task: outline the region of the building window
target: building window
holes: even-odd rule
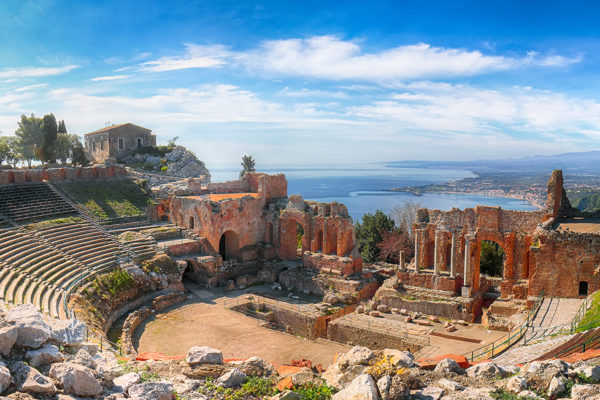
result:
[[[143,146],[143,142],[142,138],[137,138],[137,147],[140,148]]]
[[[118,140],[118,144],[119,150],[123,150],[124,148],[124,140],[123,138],[119,138]]]
[[[95,141],[92,141],[92,151],[96,151],[96,146]]]
[[[102,138],[100,141],[100,150],[103,151],[104,149],[104,141]]]
[[[579,296],[587,296],[588,294],[588,282],[586,281],[580,281],[579,284]]]

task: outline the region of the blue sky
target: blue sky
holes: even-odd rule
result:
[[[261,166],[320,165],[410,159],[461,159],[498,158],[599,149],[600,127],[600,5],[594,2],[518,1],[360,1],[334,2],[312,1],[95,1],[5,0],[0,5],[0,132],[11,135],[21,114],[54,112],[58,119],[64,119],[70,132],[82,134],[110,123],[132,122],[154,130],[161,142],[178,135],[179,141],[194,150],[210,167],[237,166],[242,154],[252,154]]]

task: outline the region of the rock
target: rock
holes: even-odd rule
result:
[[[345,367],[356,365],[367,365],[368,363],[375,355],[371,350],[365,347],[359,346],[354,346],[353,348],[340,358],[338,362],[340,366]]]
[[[465,386],[462,385],[454,381],[449,379],[444,378],[439,380],[435,383],[441,388],[450,391],[462,391],[466,389]]]
[[[370,311],[369,314],[370,316],[375,317],[379,317],[380,315],[381,314],[377,311]]]
[[[389,375],[385,375],[379,379],[376,384],[379,391],[380,396],[382,400],[389,400],[390,396],[389,397],[390,386],[391,388],[392,379]]]
[[[389,349],[385,348],[383,352],[384,357],[388,358],[392,365],[399,367],[410,368],[414,366],[414,355],[407,351],[402,351],[394,349]]]
[[[454,332],[458,329],[453,325],[451,325],[447,327],[446,326],[445,331],[450,333],[453,332]]]
[[[392,313],[396,314],[400,314],[400,309],[396,308],[392,308],[391,311]]]
[[[94,360],[90,354],[84,349],[80,349],[74,356],[69,357],[68,361],[71,362],[82,365],[91,369],[95,369],[97,366],[96,362]]]
[[[205,346],[197,347],[199,346],[194,346],[189,350],[187,355],[185,359],[187,363],[191,366],[202,364],[223,364],[223,356],[221,351]]]
[[[560,376],[566,374],[568,371],[568,364],[561,360],[555,359],[554,360],[536,361],[524,365],[519,374],[519,376],[523,376],[529,379],[533,379],[540,383],[541,386],[547,387],[554,377]]]
[[[571,392],[571,400],[586,400],[596,396],[600,395],[600,385],[588,384],[577,384],[572,387]]]
[[[365,372],[367,367],[363,365],[356,365],[346,368],[344,372],[340,370],[338,365],[329,368],[321,377],[326,381],[328,385],[340,390],[342,389],[350,383],[356,378],[361,375]]]
[[[528,388],[528,383],[527,379],[519,376],[514,376],[508,380],[506,388],[509,391],[513,393],[519,393]]]
[[[7,389],[11,382],[11,375],[9,369],[3,365],[0,365],[0,394],[2,393]]]
[[[438,317],[434,316],[430,316],[429,315],[428,320],[435,323],[439,323],[440,321]]]
[[[436,387],[427,387],[422,390],[418,390],[411,393],[411,399],[418,400],[440,400],[445,393],[444,389]]]
[[[466,370],[467,376],[478,379],[483,378],[488,379],[492,379],[499,378],[503,376],[503,372],[495,363],[491,362],[484,362],[471,367]]]
[[[18,345],[31,348],[38,348],[44,344],[51,336],[52,331],[50,327],[44,320],[40,312],[31,304],[17,306],[9,310],[5,317],[6,321],[13,323],[18,329],[18,336],[15,343]]]
[[[445,321],[444,326],[444,328],[446,328],[452,325],[449,321]]]
[[[63,357],[57,346],[49,344],[45,344],[42,348],[34,350],[30,350],[26,352],[25,357],[29,360],[29,364],[34,367],[51,364],[57,362],[61,362],[63,359]]]
[[[236,363],[236,367],[241,370],[247,375],[254,376],[266,376],[271,374],[274,369],[272,365],[259,357],[253,356],[246,360],[238,363]]]
[[[52,319],[49,323],[52,333],[51,339],[60,345],[67,346],[73,345],[84,342],[86,338],[87,329],[85,323],[74,319],[66,320],[62,320]]]
[[[407,323],[411,323],[413,320],[411,316],[407,316],[404,318],[404,322]]]
[[[444,374],[450,373],[462,374],[463,370],[455,360],[449,358],[445,358],[438,363],[433,371],[438,372]]]
[[[115,387],[119,390],[126,393],[129,387],[140,382],[140,375],[135,372],[125,374],[113,379],[113,383]]]
[[[365,309],[363,305],[360,305],[356,307],[355,312],[361,314],[363,314],[365,311]]]
[[[377,311],[383,313],[390,313],[390,309],[387,305],[383,304],[381,304],[377,306]]]
[[[8,356],[10,352],[18,337],[18,328],[14,326],[6,326],[1,328],[0,329],[0,353],[4,356]]]
[[[229,291],[233,291],[235,288],[235,281],[230,279],[229,281],[228,279],[225,290]]]
[[[22,391],[34,394],[53,394],[57,392],[57,389],[52,381],[47,377],[43,375],[38,371],[34,368],[30,368],[27,376],[25,380],[20,387]]]
[[[576,374],[580,374],[586,377],[586,378],[591,379],[596,382],[600,382],[600,366],[596,365],[597,366],[588,366],[576,368],[574,371]]]
[[[559,394],[562,394],[565,390],[565,383],[564,385],[565,378],[561,376],[559,377],[553,377],[548,387],[548,396],[552,398],[556,398]]]
[[[289,390],[286,390],[276,395],[271,397],[270,400],[301,400],[301,396],[297,393],[293,392]]]
[[[66,392],[85,397],[87,396],[94,397],[102,393],[103,389],[99,382],[94,376],[92,370],[84,366],[77,364],[66,362],[64,363],[56,363],[51,366],[49,375],[57,380],[62,386]]]
[[[160,383],[148,382],[134,385],[130,387],[128,393],[130,399],[141,400],[171,400],[173,396],[173,388],[171,384],[165,383]]]
[[[395,400],[405,400],[409,399],[410,394],[410,390],[406,383],[402,380],[401,376],[397,375],[392,378],[391,385],[389,391],[389,398]]]
[[[433,324],[428,320],[422,319],[418,319],[414,321],[419,325],[426,326],[430,326]]]
[[[302,386],[306,385],[310,383],[319,383],[323,381],[316,376],[312,370],[308,368],[301,368],[301,370],[296,373],[292,374],[292,382],[295,387]]]
[[[536,400],[545,400],[534,392],[530,390],[525,390],[517,394],[519,398],[519,399]]]
[[[456,324],[464,326],[468,326],[469,325],[466,321],[462,320],[458,320],[457,319]]]
[[[369,374],[363,374],[354,379],[347,387],[332,396],[332,400],[378,400],[377,386]]]
[[[408,313],[407,309],[400,309],[400,314],[404,315],[408,315]]]
[[[225,373],[220,377],[216,380],[216,385],[228,388],[234,387],[240,385],[245,382],[246,378],[246,374],[236,368],[232,368],[232,369]]]

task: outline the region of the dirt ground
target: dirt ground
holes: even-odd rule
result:
[[[351,347],[326,340],[311,341],[261,326],[257,320],[224,308],[225,297],[210,299],[206,298],[177,305],[150,318],[136,329],[133,344],[139,352],[159,352],[169,355],[187,354],[189,347],[206,345],[221,350],[225,359],[235,358],[244,359],[253,356],[258,356],[276,365],[287,363],[304,358],[327,367],[332,363],[336,353],[346,353]]]
[[[586,219],[578,218],[575,218],[562,221],[557,228],[557,230],[562,231],[566,231],[584,233],[600,233],[600,220]]]

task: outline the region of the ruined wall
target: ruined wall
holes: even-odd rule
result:
[[[72,167],[54,168],[32,169],[0,169],[0,184],[25,183],[30,182],[55,181],[74,179],[89,179],[98,178],[121,177],[127,176],[127,169],[123,166],[98,166],[94,167]]]

